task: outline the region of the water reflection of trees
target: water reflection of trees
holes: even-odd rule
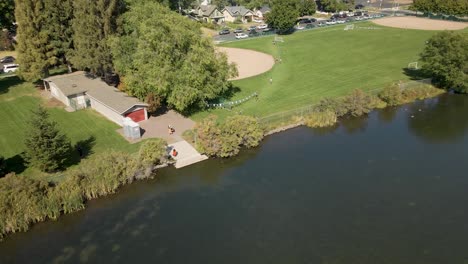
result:
[[[366,130],[368,123],[368,117],[369,116],[365,115],[364,116],[356,117],[347,117],[340,119],[339,124],[343,127],[345,132],[349,134],[353,134],[358,132],[362,132]]]
[[[398,109],[397,107],[386,107],[386,108],[378,110],[378,118],[381,122],[388,123],[392,122],[396,116]]]
[[[408,125],[411,132],[415,135],[427,142],[432,143],[451,143],[460,141],[465,137],[468,129],[468,97],[464,95],[446,95],[433,99],[431,99],[409,105]]]

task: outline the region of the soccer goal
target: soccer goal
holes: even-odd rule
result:
[[[352,25],[346,25],[346,28],[345,26],[344,30],[353,30],[354,28],[354,24],[350,24]]]
[[[418,62],[410,62],[408,65],[408,69],[417,69],[415,70],[419,69],[418,66]]]
[[[275,36],[275,42],[284,42],[283,37],[281,37]]]

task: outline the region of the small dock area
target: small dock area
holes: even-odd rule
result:
[[[208,159],[209,158],[205,155],[201,155],[193,146],[191,146],[187,141],[183,140],[168,145],[168,154],[172,152],[174,148],[177,152],[177,156],[173,157],[175,161],[176,161],[174,165],[177,169]]]

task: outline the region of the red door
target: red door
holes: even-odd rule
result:
[[[145,113],[144,109],[141,109],[137,110],[127,114],[126,117],[130,117],[134,122],[137,122],[145,120]]]

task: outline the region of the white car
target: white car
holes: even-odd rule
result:
[[[260,23],[264,22],[262,21],[264,20],[257,19],[253,19],[253,22]]]
[[[257,29],[262,30],[267,28],[268,26],[265,24],[260,24],[262,25],[258,25],[257,28]]]
[[[301,25],[299,25],[295,27],[297,28],[295,29],[300,30],[305,29],[305,27]]]
[[[3,72],[5,73],[14,72],[18,70],[19,66],[18,64],[7,64],[3,65]]]
[[[336,22],[339,24],[341,24],[345,23],[345,20],[337,20]]]
[[[337,22],[333,20],[329,20],[331,21],[327,21],[326,24],[329,25],[335,25]]]
[[[237,39],[241,39],[248,38],[248,35],[244,33],[236,33],[235,38]]]

